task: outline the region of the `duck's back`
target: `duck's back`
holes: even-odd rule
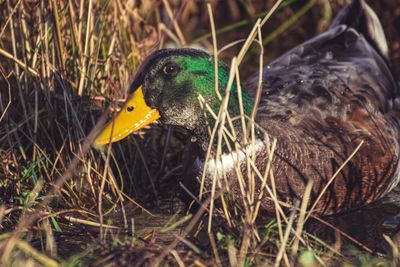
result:
[[[359,104],[367,103],[375,109],[385,113],[393,108],[395,99],[400,96],[398,87],[388,64],[388,50],[385,37],[379,22],[370,7],[360,0],[356,0],[341,11],[332,24],[329,30],[292,49],[265,67],[263,75],[263,96],[262,100],[272,106],[276,105],[281,106],[281,102],[294,104],[294,108],[307,108],[314,105],[326,104],[331,107],[339,105],[342,112],[346,102],[356,101],[359,97]],[[255,95],[259,75],[255,75],[247,84],[251,94]]]
[[[282,197],[301,197],[308,179],[314,179],[313,193],[316,198],[334,174],[361,142],[364,142],[358,152],[334,180],[317,207],[319,212],[323,214],[333,213],[364,205],[380,197],[397,183],[399,174],[399,105],[397,99],[400,95],[398,86],[389,67],[385,37],[375,14],[362,0],[356,0],[342,10],[328,31],[293,49],[277,59],[264,69],[262,94],[258,112],[258,122],[267,132],[279,141],[274,160],[278,191]],[[247,83],[250,93],[255,94],[258,80],[256,76]]]

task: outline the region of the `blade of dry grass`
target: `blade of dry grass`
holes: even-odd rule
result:
[[[26,254],[30,255],[36,260],[42,264],[47,267],[57,267],[61,265],[56,261],[39,252],[31,246],[26,242],[21,240],[17,240],[15,244],[17,248],[24,252]]]
[[[222,101],[222,97],[219,91],[218,67],[218,49],[216,36],[215,29],[214,17],[213,17],[211,5],[209,4],[207,4],[207,8],[209,16],[212,34],[214,60],[214,84],[215,92],[220,101],[221,99]]]
[[[61,66],[63,72],[65,69],[65,51],[64,46],[62,40],[62,35],[60,27],[60,20],[58,12],[56,0],[52,0],[52,5],[54,20],[55,24],[55,28],[57,39],[58,49],[59,47],[60,52],[58,53],[60,56]]]
[[[313,183],[313,179],[309,179],[305,190],[303,195],[302,204],[301,202],[300,212],[298,220],[296,229],[296,233],[292,247],[292,255],[297,255],[299,246],[299,241],[301,240],[297,237],[301,236],[304,226],[304,221],[306,213],[312,190]]]
[[[296,212],[296,209],[293,209],[289,218],[289,222],[286,228],[281,244],[278,254],[276,258],[274,266],[277,267],[279,266],[282,259],[285,256],[286,252],[287,240],[288,242],[289,235],[292,229],[292,227],[294,220]],[[286,263],[288,265],[289,265],[287,261]]]
[[[89,38],[91,34],[91,29],[93,29],[92,20],[92,10],[93,0],[89,0],[88,13],[86,24],[85,42],[84,46],[83,55],[81,58],[81,71],[78,90],[78,95],[82,96],[85,83],[85,79],[87,68],[87,60],[89,57],[89,51],[90,47]],[[80,31],[81,33],[81,25],[79,25],[79,31],[78,36],[81,36]],[[84,7],[83,3],[81,3],[81,7]]]
[[[39,76],[38,72],[32,68],[28,66],[16,57],[6,51],[1,48],[0,49],[0,55],[4,56],[4,57],[13,61],[18,65],[24,69],[26,71],[30,73],[35,76]]]
[[[179,26],[175,16],[174,15],[171,9],[169,2],[166,0],[162,0],[163,3],[166,9],[167,13],[172,21],[175,31],[176,32],[180,42],[183,46],[186,44],[186,41]]]

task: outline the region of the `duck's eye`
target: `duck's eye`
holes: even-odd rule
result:
[[[134,109],[134,107],[133,106],[129,106],[126,108],[128,112],[132,112]]]
[[[179,68],[176,64],[170,63],[165,66],[164,65],[163,71],[165,75],[171,77],[175,77],[177,74],[179,70]]]

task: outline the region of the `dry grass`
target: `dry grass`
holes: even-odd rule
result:
[[[311,214],[306,210],[308,198],[292,207],[278,200],[274,187],[267,186],[267,180],[275,181],[270,163],[265,170],[258,170],[254,165],[255,155],[246,155],[248,170],[246,177],[237,169],[237,177],[242,193],[234,201],[225,194],[229,188],[219,186],[222,176],[215,172],[211,194],[203,196],[201,208],[193,216],[187,215],[171,193],[165,194],[162,189],[182,173],[181,152],[187,137],[171,129],[155,128],[147,131],[145,139],[141,133],[103,152],[92,150],[90,145],[98,129],[105,120],[104,107],[111,103],[110,112],[126,98],[130,78],[140,63],[151,51],[165,46],[200,45],[224,59],[231,58],[231,73],[219,113],[214,115],[216,123],[210,131],[216,139],[218,149],[215,157],[220,157],[225,140],[235,140],[237,134],[232,126],[232,119],[240,119],[246,143],[255,142],[254,111],[249,118],[242,113],[240,118],[231,118],[226,109],[230,85],[241,78],[240,66],[250,62],[259,62],[243,71],[245,75],[261,69],[265,62],[279,53],[272,48],[280,46],[284,50],[327,26],[333,10],[343,4],[324,1],[295,1],[213,2],[207,7],[206,3],[194,1],[114,1],[73,0],[31,1],[6,0],[0,3],[0,191],[2,198],[0,209],[0,252],[2,265],[58,266],[62,265],[75,266],[87,264],[117,266],[134,262],[138,264],[211,265],[285,265],[300,264],[304,266],[327,265],[355,258],[342,255],[340,247],[325,243],[304,230],[304,224]],[[285,34],[307,12],[321,27],[306,33],[300,29],[293,32],[294,37],[287,36],[285,45],[275,41],[280,34]],[[272,198],[276,205],[275,217],[267,222],[258,220],[262,195]],[[271,162],[277,140],[270,140],[268,147]],[[259,180],[264,188],[259,197],[254,191],[254,185]],[[385,259],[368,259],[372,262],[390,263]],[[220,15],[227,8],[230,12],[229,19]],[[359,244],[363,253],[373,252]],[[266,43],[272,45],[264,52]],[[240,150],[239,145],[230,150]],[[204,104],[205,112],[211,111]],[[311,184],[305,194],[310,193]]]

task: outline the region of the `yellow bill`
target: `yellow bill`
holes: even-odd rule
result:
[[[123,139],[129,135],[133,132],[138,130],[148,125],[160,117],[158,110],[150,108],[145,102],[142,89],[140,86],[128,99],[119,113],[115,117],[113,120],[108,123],[105,127],[99,134],[95,140],[94,145],[95,147],[99,147],[103,145],[115,142]]]

